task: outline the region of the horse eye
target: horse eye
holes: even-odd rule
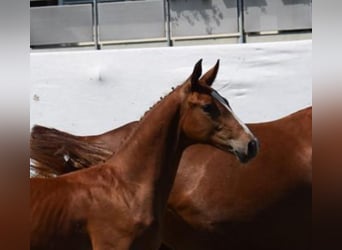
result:
[[[212,113],[213,112],[215,108],[214,105],[210,104],[205,104],[207,105],[202,106],[203,111],[207,113]]]

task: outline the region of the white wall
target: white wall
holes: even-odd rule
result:
[[[93,134],[100,133],[139,118],[152,105],[162,96],[168,93],[172,86],[176,86],[184,81],[191,73],[194,65],[199,59],[203,57],[203,72],[214,65],[217,59],[221,60],[220,69],[214,87],[229,100],[231,105],[240,118],[246,122],[255,122],[275,119],[312,104],[312,74],[311,70],[312,48],[312,41],[296,41],[291,42],[247,44],[197,46],[189,47],[176,47],[90,51],[58,52],[40,52],[31,54],[31,89],[30,102],[31,106],[30,125],[39,124],[64,130],[68,132],[79,134]]]

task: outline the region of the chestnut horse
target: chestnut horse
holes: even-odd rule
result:
[[[276,121],[247,125],[259,139],[261,146],[257,157],[243,167],[235,158],[210,146],[198,144],[188,147],[183,154],[172,191],[169,198],[167,212],[165,218],[163,241],[173,249],[204,250],[244,249],[301,250],[311,249],[312,211],[312,108],[308,107]]]
[[[156,249],[160,246],[163,217],[171,189],[183,150],[188,146],[198,142],[207,143],[227,152],[232,152],[243,162],[247,162],[257,154],[258,148],[258,141],[245,125],[238,120],[226,100],[210,87],[216,76],[219,66],[219,62],[200,79],[202,68],[200,60],[195,66],[192,74],[186,82],[179,86],[144,115],[135,128],[113,156],[103,164],[54,178],[30,178],[31,196],[30,205],[31,249],[92,249],[96,250],[109,249]]]
[[[311,208],[312,144],[312,107],[308,107],[281,119],[269,122],[248,125],[259,139],[262,145],[258,156],[243,168],[233,156],[209,146],[198,144],[187,147],[182,156],[173,188],[168,203],[168,208],[165,218],[165,228],[162,240],[175,249],[189,250],[202,249],[208,250],[215,249],[265,249],[311,249]],[[134,122],[101,135],[84,137],[71,135],[60,131],[39,126],[34,127],[31,134],[31,158],[35,159],[38,167],[37,172],[45,175],[51,173],[58,175],[75,170],[74,164],[81,168],[86,167],[97,162],[99,158],[106,159],[106,153],[99,154],[97,158],[88,159],[89,164],[83,160],[87,154],[81,146],[85,148],[96,145],[104,152],[110,151],[115,152],[116,148],[106,142],[119,140],[137,124]],[[44,167],[50,161],[52,167]]]

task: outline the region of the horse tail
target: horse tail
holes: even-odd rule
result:
[[[52,177],[60,175],[97,164],[106,160],[114,153],[108,149],[104,144],[87,142],[82,136],[77,136],[55,129],[45,127],[38,125],[36,125],[32,128],[30,140],[30,147],[31,169],[37,176],[44,177]]]

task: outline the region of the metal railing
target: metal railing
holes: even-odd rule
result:
[[[242,43],[246,41],[245,36],[251,33],[271,31],[311,30],[312,25],[311,18],[311,10],[312,0],[215,0],[188,1],[184,0],[155,0],[125,1],[73,0],[72,4],[35,8],[31,8],[31,46],[56,45],[60,44],[93,45],[98,49],[105,44],[135,43],[144,42],[164,42],[171,47],[174,41],[209,38],[226,38],[233,37]],[[59,1],[65,3],[68,1]]]

